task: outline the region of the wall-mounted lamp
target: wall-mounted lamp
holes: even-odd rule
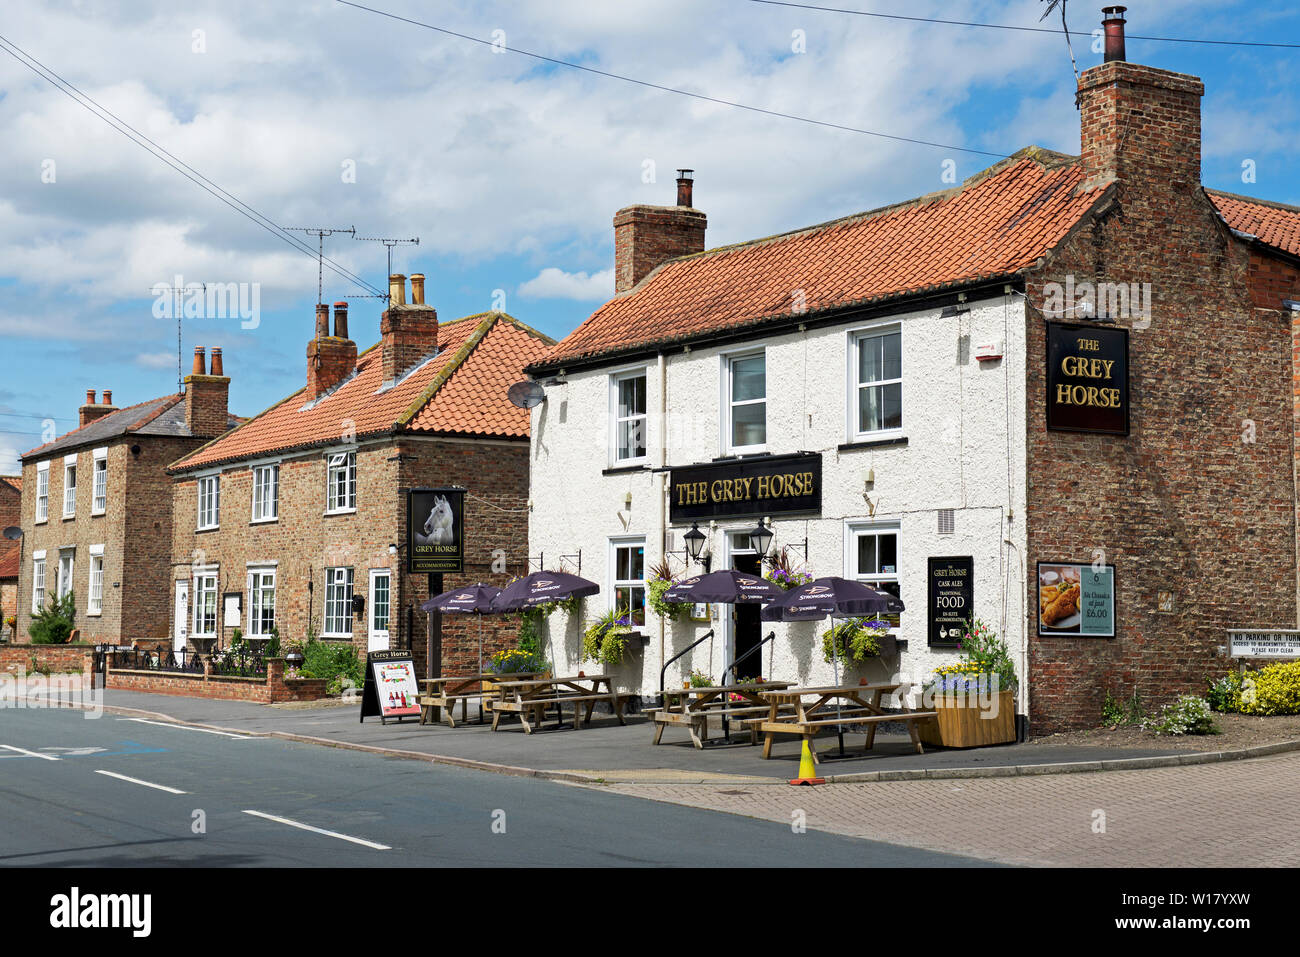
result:
[[[750,539],[760,559],[766,556],[773,540],[774,534],[770,526],[765,524],[761,517],[756,527],[749,532]]]

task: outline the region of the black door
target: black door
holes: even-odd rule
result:
[[[757,651],[741,660],[746,654],[757,646],[761,640],[761,622],[760,617],[761,603],[739,603],[734,606],[734,636],[735,658],[737,662],[735,678],[746,679],[759,677],[762,673],[762,651]],[[736,555],[733,560],[733,566],[738,571],[757,575],[761,573],[761,563],[756,555]],[[733,676],[729,674],[726,679],[731,680]]]

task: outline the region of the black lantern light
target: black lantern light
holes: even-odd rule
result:
[[[704,545],[706,541],[706,536],[698,529],[698,523],[693,523],[691,530],[683,536],[688,555],[692,561],[698,561]]]
[[[760,559],[766,556],[773,540],[774,534],[771,528],[765,524],[761,517],[756,527],[749,532],[751,542]]]

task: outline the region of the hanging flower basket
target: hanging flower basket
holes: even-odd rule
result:
[[[881,655],[883,641],[889,634],[889,623],[880,619],[852,618],[838,623],[822,635],[824,661],[831,662],[834,655],[847,664],[863,661]]]

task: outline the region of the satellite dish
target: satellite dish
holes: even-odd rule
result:
[[[511,385],[507,391],[507,396],[510,402],[520,408],[530,409],[545,401],[545,393],[543,388],[539,383],[529,380],[525,380]]]
[[[5,539],[14,540],[20,540],[23,536],[22,529],[18,526],[9,526],[4,529],[3,534]]]

